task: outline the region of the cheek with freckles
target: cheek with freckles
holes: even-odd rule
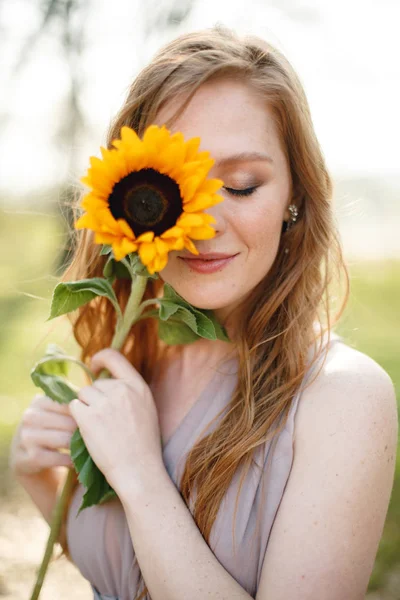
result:
[[[270,270],[275,260],[279,246],[282,224],[279,214],[274,211],[256,210],[246,217],[242,219],[242,233],[247,249],[246,274],[251,280],[252,287],[256,286]]]

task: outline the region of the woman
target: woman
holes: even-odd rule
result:
[[[196,243],[201,254],[221,253],[231,258],[210,273],[187,251],[172,251],[159,279],[149,283],[145,299],[160,293],[164,280],[192,305],[212,310],[228,331],[231,343],[204,340],[167,349],[158,341],[156,323],[149,318],[137,324],[122,353],[109,349],[113,333],[113,310],[106,301],[80,309],[72,324],[84,358],[96,372],[106,366],[115,378],[81,388],[78,399],[65,408],[40,395],[25,413],[13,444],[12,465],[17,476],[49,522],[60,477],[58,466],[72,466],[59,448],[68,448],[71,434],[78,425],[91,455],[117,493],[119,499],[78,512],[84,489],[77,483],[60,543],[92,586],[95,598],[172,600],[218,598],[359,600],[365,595],[384,524],[392,488],[397,440],[397,411],[393,385],[387,373],[369,357],[347,345],[332,330],[347,303],[348,287],[336,314],[332,316],[330,287],[335,269],[348,282],[332,211],[332,185],[314,130],[302,85],[287,60],[274,48],[255,37],[240,38],[226,28],[219,27],[181,36],[165,46],[134,81],[124,106],[109,131],[108,144],[126,124],[141,135],[149,123],[164,124],[188,138],[198,136],[215,161],[209,177],[222,178],[224,202],[206,210],[215,217],[216,237]],[[73,259],[62,279],[72,280],[101,275],[104,261],[88,230],[80,235]],[[117,280],[114,286],[122,304],[128,295],[128,280]]]

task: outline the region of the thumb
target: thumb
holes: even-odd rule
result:
[[[79,423],[81,419],[82,413],[88,406],[88,405],[78,399],[73,399],[68,404],[71,416],[73,417],[76,422],[78,427],[79,427]]]
[[[105,367],[110,372],[113,378],[131,380],[137,378],[138,374],[136,370],[131,364],[126,357],[125,357],[117,350],[110,348],[104,348],[92,356],[90,369],[96,374]]]

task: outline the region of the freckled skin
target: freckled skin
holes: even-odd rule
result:
[[[227,79],[203,84],[196,93],[182,115],[169,128],[172,132],[181,131],[186,140],[198,136],[202,139],[199,150],[208,150],[215,161],[240,152],[261,152],[272,157],[274,164],[264,161],[248,161],[222,167],[215,164],[209,172],[209,178],[221,178],[227,187],[238,189],[253,187],[255,179],[260,186],[251,196],[232,196],[224,189],[219,190],[225,201],[204,211],[215,217],[216,236],[208,240],[195,240],[195,245],[200,252],[220,252],[239,255],[225,268],[212,274],[202,274],[191,271],[178,257],[187,251],[170,251],[167,267],[160,272],[161,278],[175,288],[187,301],[200,308],[214,310],[218,318],[223,322],[232,309],[261,281],[271,268],[277,254],[283,222],[291,217],[286,208],[292,202],[290,172],[276,130],[269,107],[249,86],[237,81]],[[166,104],[156,117],[155,124],[162,125],[171,117],[176,109],[175,98],[172,106]]]

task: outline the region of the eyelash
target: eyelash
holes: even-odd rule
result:
[[[224,189],[228,191],[231,195],[238,196],[248,196],[252,194],[257,188],[259,186],[255,186],[244,189],[237,189],[229,188],[225,186]]]

